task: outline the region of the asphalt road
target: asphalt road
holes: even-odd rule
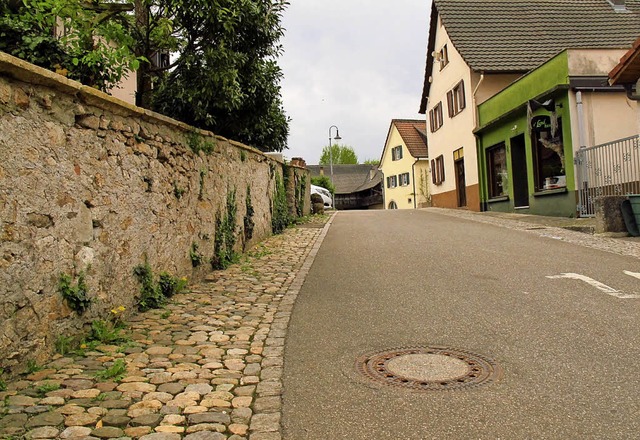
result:
[[[640,299],[615,297],[582,280],[546,278],[566,272],[584,275],[626,294],[640,294],[640,280],[623,271],[640,273],[640,261],[563,242],[531,232],[518,231],[423,211],[365,211],[337,213],[297,300],[290,324],[285,353],[283,415],[285,440],[372,439],[639,439],[640,431]],[[356,358],[371,351],[422,345],[440,345],[464,349],[493,358],[503,369],[503,377],[493,384],[464,390],[419,392],[375,384],[355,371]]]

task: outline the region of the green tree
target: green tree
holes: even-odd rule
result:
[[[126,72],[138,68],[139,60],[129,48],[134,43],[127,31],[125,12],[132,9],[132,5],[113,3],[100,3],[96,1],[61,0],[0,0],[0,50],[83,83],[106,91],[119,82]]]
[[[333,144],[331,147],[331,158],[330,153],[329,146],[325,146],[322,151],[319,163],[321,165],[330,165],[330,157],[333,164],[359,164],[358,159],[356,154],[353,148],[347,145]]]
[[[150,102],[153,109],[169,116],[267,151],[281,151],[285,148],[289,129],[289,120],[284,113],[279,82],[283,74],[275,61],[282,51],[279,41],[284,31],[281,25],[281,17],[288,3],[284,0],[142,0],[148,9],[148,35],[152,35],[155,29],[160,36],[171,34],[171,43],[176,49],[175,60],[165,74],[158,77]],[[171,4],[166,15],[154,15],[158,4]],[[138,51],[139,57],[156,49],[157,45],[151,37],[147,49]],[[146,17],[141,17],[136,24],[144,29]],[[156,23],[162,20],[170,22],[169,26],[162,27]]]
[[[328,190],[333,194],[335,193],[335,187],[332,183],[328,175],[321,175],[319,176],[315,176],[311,177],[311,184],[314,185],[322,187]]]
[[[366,159],[363,163],[365,164],[378,166],[380,162],[379,159]]]

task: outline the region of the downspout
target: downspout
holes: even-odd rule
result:
[[[582,95],[581,91],[576,91],[576,101],[578,122],[579,146],[581,148],[586,148],[586,139],[584,121],[584,112],[583,108]]]
[[[412,171],[413,191],[413,199],[414,209],[417,209],[417,201],[416,203],[417,196],[416,189],[415,170],[415,165],[419,160],[420,159],[416,159],[412,165]]]
[[[480,79],[477,84],[472,93],[474,112],[474,128],[477,128],[478,124],[478,114],[476,100],[476,94],[479,88],[484,80],[485,77],[484,72],[481,72]]]

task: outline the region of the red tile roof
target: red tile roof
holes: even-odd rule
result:
[[[428,150],[426,132],[426,120],[415,120],[393,119],[392,123],[397,129],[411,155],[416,158],[424,158],[428,157]]]
[[[621,58],[620,62],[609,74],[611,84],[616,84],[635,83],[640,77],[640,36],[634,43],[632,48]]]

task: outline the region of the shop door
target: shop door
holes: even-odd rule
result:
[[[514,207],[517,208],[524,208],[529,207],[529,197],[528,180],[526,154],[525,141],[524,135],[522,134],[510,139],[511,159],[513,181]]]

